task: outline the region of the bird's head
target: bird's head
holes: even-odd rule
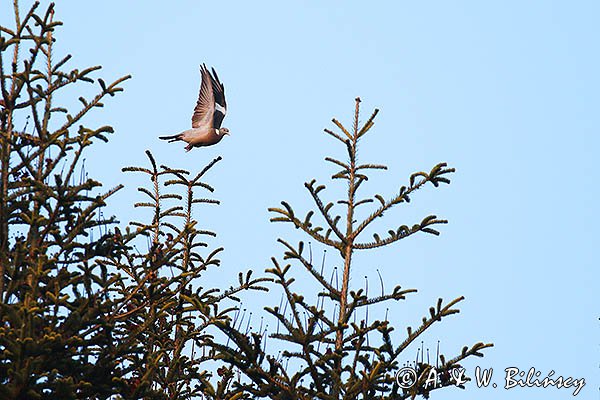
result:
[[[230,135],[229,129],[224,127],[219,129],[220,133],[224,136],[225,135]]]

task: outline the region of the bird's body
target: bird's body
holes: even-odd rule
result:
[[[220,141],[226,133],[222,132],[223,128],[219,129],[211,128],[193,128],[182,132],[179,134],[171,136],[164,136],[160,138],[169,142],[184,141],[189,145],[185,147],[187,151],[194,147],[200,147],[214,145]]]
[[[223,85],[219,80],[215,70],[212,68],[212,76],[204,64],[201,68],[202,82],[198,100],[192,118],[192,128],[175,135],[169,136],[162,136],[158,138],[171,142],[182,141],[187,142],[186,151],[190,150],[194,147],[200,147],[213,145],[219,142],[224,136],[229,134],[229,129],[220,126],[226,114],[226,104]]]

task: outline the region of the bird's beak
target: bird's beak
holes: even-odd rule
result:
[[[230,132],[226,132],[228,133],[225,133],[225,135],[230,135]]]

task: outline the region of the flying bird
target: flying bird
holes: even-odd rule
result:
[[[202,80],[199,95],[192,117],[192,129],[187,130],[175,135],[169,136],[161,136],[160,139],[170,142],[183,141],[187,143],[185,150],[189,151],[194,147],[210,146],[219,142],[225,135],[229,135],[229,129],[220,126],[226,114],[226,105],[224,87],[220,81],[214,68],[212,68],[212,75],[208,70],[204,64],[200,68]]]

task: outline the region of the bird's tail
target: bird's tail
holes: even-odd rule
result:
[[[175,134],[177,135],[165,136],[160,136],[159,139],[163,140],[167,140],[169,143],[181,140],[183,140],[183,135],[181,134]]]

